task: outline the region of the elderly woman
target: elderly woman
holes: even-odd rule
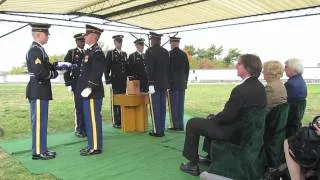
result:
[[[289,77],[288,81],[285,84],[285,86],[287,90],[288,98],[288,102],[291,103],[297,102],[303,100],[305,100],[307,95],[307,87],[305,82],[302,76],[304,66],[303,68],[303,66],[302,62],[298,59],[293,58],[288,60],[285,63],[285,72],[287,77]]]
[[[283,75],[284,70],[282,64],[278,61],[268,61],[263,64],[263,76],[267,83],[266,87],[265,85],[267,96],[267,108],[269,112],[273,107],[274,107],[280,104],[288,102],[287,101],[287,94],[286,89],[284,85],[280,79]]]
[[[301,126],[301,122],[303,117],[306,105],[307,87],[305,82],[302,76],[303,70],[303,66],[301,61],[293,58],[288,60],[285,63],[285,72],[286,74],[289,78],[285,85],[287,92],[288,98],[288,102],[290,107],[289,111],[287,124],[286,129],[286,137],[289,137],[295,134]]]

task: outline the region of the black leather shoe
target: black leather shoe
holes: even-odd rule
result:
[[[182,163],[180,166],[180,170],[187,173],[192,175],[195,176],[199,176],[200,174],[199,166],[197,165],[191,165],[191,163],[189,162],[187,163]]]
[[[45,153],[50,156],[56,156],[57,154],[55,151],[47,150]]]
[[[75,132],[75,136],[80,137],[78,138],[82,138],[86,137],[86,134],[81,132],[77,132],[79,131]]]
[[[80,151],[80,155],[82,156],[86,156],[100,154],[103,152],[100,150],[96,150],[89,148],[88,147],[87,151]]]
[[[209,155],[205,156],[199,155],[199,163],[202,164],[206,164],[207,165],[211,163],[211,159],[210,159]]]
[[[115,124],[113,124],[113,127],[116,128],[121,128],[121,125]]]
[[[55,158],[55,156],[49,155],[46,153],[42,153],[40,154],[33,154],[32,157],[33,160],[47,160]]]
[[[158,137],[163,137],[164,135],[164,133],[160,134],[155,133],[153,132],[149,132],[150,137],[151,136]]]
[[[89,147],[85,147],[85,148],[80,149],[80,153],[86,152],[90,150],[90,148]]]

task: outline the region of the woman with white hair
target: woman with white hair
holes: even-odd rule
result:
[[[298,59],[293,58],[288,60],[285,63],[285,72],[286,74],[289,78],[285,85],[287,91],[288,99],[287,99],[290,106],[290,111],[289,111],[287,129],[286,137],[288,137],[295,134],[297,130],[301,127],[301,121],[304,113],[306,101],[305,100],[307,96],[307,87],[305,82],[302,76],[303,70],[303,66],[302,62]]]

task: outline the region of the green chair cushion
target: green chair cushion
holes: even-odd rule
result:
[[[285,162],[283,146],[283,143],[285,139],[285,130],[287,122],[289,106],[288,103],[284,103],[272,108],[270,112],[267,114],[266,119],[266,125],[264,137],[264,146],[266,154],[267,162],[267,166],[270,167],[276,168],[277,167],[281,164]]]
[[[301,126],[302,124],[301,122],[303,118],[306,106],[306,100],[304,100],[297,102],[293,103],[289,103],[289,110],[287,123],[286,130],[286,137],[289,137],[295,134]]]

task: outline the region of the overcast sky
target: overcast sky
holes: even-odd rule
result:
[[[225,54],[229,48],[239,48],[242,53],[253,53],[259,55],[263,61],[272,60],[278,60],[282,62],[289,58],[294,57],[299,58],[304,62],[305,66],[316,66],[320,61],[320,57],[319,48],[320,38],[319,34],[320,30],[320,15],[300,18],[290,19],[248,24],[217,28],[179,33],[177,36],[181,37],[181,47],[188,45],[193,45],[199,48],[207,48],[212,44],[224,47]],[[12,66],[20,66],[25,60],[26,53],[32,41],[31,33],[31,29],[29,26],[0,39],[0,71],[6,71],[12,68]],[[51,33],[48,44],[44,46],[49,55],[60,54],[65,54],[71,48],[75,47],[73,35],[86,30],[81,29],[53,26],[49,29]],[[134,39],[130,34],[124,33],[120,33],[124,35],[123,50],[129,53],[134,52],[135,48],[133,44]],[[113,45],[112,36],[119,33],[114,32],[104,31],[100,39],[109,49],[114,47]],[[0,21],[0,35],[1,35],[22,25],[15,23],[11,23]],[[167,36],[163,38],[163,42],[167,40]],[[137,37],[146,37],[137,34]],[[169,50],[169,45],[164,46]]]

